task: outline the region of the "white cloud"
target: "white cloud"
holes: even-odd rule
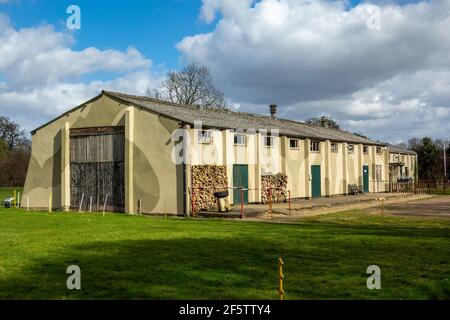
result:
[[[441,132],[433,132],[436,136],[450,134],[448,109],[450,105],[450,36],[450,0],[435,0],[408,5],[380,4],[380,31],[367,28],[367,21],[371,17],[372,5],[364,4],[348,9],[346,1],[272,0],[251,1],[231,0],[204,0],[200,15],[204,21],[211,22],[219,16],[215,30],[207,34],[200,34],[184,38],[177,46],[186,60],[204,63],[211,69],[219,87],[223,88],[227,96],[247,110],[265,112],[267,103],[278,102],[283,116],[294,118],[313,116],[321,113],[333,115],[352,131],[364,131],[376,138],[394,140],[400,137],[405,140],[412,136],[422,134],[434,134],[426,127],[440,124]]]
[[[147,88],[153,85],[156,81],[156,76],[152,74],[151,69],[152,62],[144,57],[139,51],[133,48],[129,48],[125,51],[109,50],[102,50],[92,47],[77,51],[72,49],[74,41],[71,35],[55,31],[51,25],[44,25],[34,28],[24,28],[17,30],[13,28],[7,16],[0,14],[0,114],[9,116],[29,130],[51,119],[64,111],[97,95],[102,89],[122,91],[130,93],[144,94]],[[106,73],[111,80],[105,81],[92,80],[83,82],[82,77],[87,77],[95,79],[102,73]]]

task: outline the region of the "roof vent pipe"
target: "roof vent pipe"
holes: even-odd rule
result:
[[[270,107],[270,113],[272,118],[275,119],[275,118],[277,111],[277,105],[275,104],[271,104]]]

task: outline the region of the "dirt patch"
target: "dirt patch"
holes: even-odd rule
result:
[[[450,196],[440,196],[421,200],[415,200],[409,201],[402,203],[398,203],[390,204],[385,207],[385,214],[408,216],[420,216],[431,217],[450,218]]]
[[[450,197],[434,197],[427,195],[406,195],[402,197],[386,198],[384,201],[386,214],[423,215],[423,212],[428,212],[428,216],[436,215],[439,211],[439,216],[450,215],[449,208]],[[319,207],[309,210],[300,212],[293,210],[289,213],[287,209],[274,208],[272,216],[266,213],[263,216],[247,219],[252,220],[280,222],[298,221],[299,218],[315,216],[351,210],[368,209],[370,214],[372,208],[378,212],[381,205],[381,197],[380,199],[348,204],[336,205],[328,207]],[[422,210],[419,208],[427,208],[427,211]],[[430,210],[434,207],[434,211]]]

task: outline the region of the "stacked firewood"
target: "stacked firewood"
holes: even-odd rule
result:
[[[224,166],[202,165],[204,166],[192,166],[192,185],[194,205],[196,211],[204,210],[209,211],[218,211],[218,200],[214,197],[214,193],[220,191],[226,191],[228,183],[227,176],[226,167]]]
[[[288,176],[280,173],[275,175],[261,175],[261,184],[262,188],[261,192],[262,196],[262,203],[268,203],[270,198],[271,193],[272,203],[278,202],[282,202],[287,201],[288,194],[287,189],[287,184],[288,180]]]

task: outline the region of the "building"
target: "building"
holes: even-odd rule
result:
[[[417,179],[418,169],[418,162],[417,153],[411,150],[406,149],[401,147],[389,144],[388,149],[390,154],[389,167],[389,179],[391,182],[395,182],[399,179]]]
[[[21,205],[36,209],[46,209],[50,206],[55,210],[109,210],[127,212],[189,214],[197,185],[214,190],[228,187],[243,188],[244,202],[257,203],[264,200],[266,177],[281,173],[287,180],[285,187],[293,198],[307,198],[348,194],[349,185],[357,185],[366,192],[387,192],[391,162],[391,155],[386,143],[374,141],[340,130],[330,129],[276,117],[276,106],[271,106],[271,117],[246,113],[178,105],[149,98],[104,91],[100,95],[69,111],[32,132],[32,153]],[[241,200],[240,189],[230,189],[229,201],[238,204]],[[209,174],[207,183],[191,172],[207,172],[204,170],[220,170]]]

